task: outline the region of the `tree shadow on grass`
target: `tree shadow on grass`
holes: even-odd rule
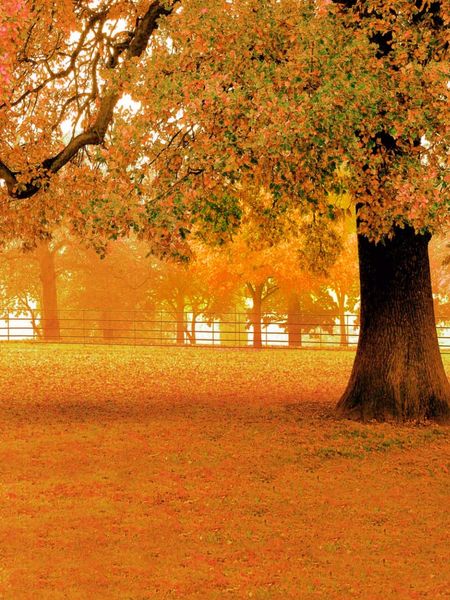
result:
[[[275,421],[284,422],[334,419],[334,401],[312,400],[301,399],[294,403],[290,397],[285,403],[279,402],[274,405],[262,406],[244,402],[238,405],[234,403],[228,406],[225,401],[214,404],[197,401],[182,401],[170,402],[150,399],[146,402],[120,401],[73,399],[61,403],[49,402],[22,403],[14,402],[0,408],[0,418],[4,425],[20,425],[85,424],[132,423],[146,424],[156,421],[168,422],[172,421],[213,422],[235,422],[250,423]]]

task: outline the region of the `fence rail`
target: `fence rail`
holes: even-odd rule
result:
[[[208,319],[200,315],[194,317],[192,313],[186,313],[183,320],[177,320],[170,312],[160,311],[147,315],[138,311],[112,311],[86,309],[82,310],[62,310],[44,319],[37,315],[24,315],[17,317],[9,315],[0,318],[0,341],[11,341],[28,340],[36,342],[52,342],[94,344],[150,345],[159,346],[185,345],[189,346],[309,348],[356,348],[359,332],[359,316],[355,314],[346,314],[342,317],[330,314],[309,314],[284,315],[264,314],[259,322],[252,323],[248,312],[233,312],[222,314],[220,318]],[[450,352],[450,316],[438,316],[436,325],[440,348],[444,352]]]

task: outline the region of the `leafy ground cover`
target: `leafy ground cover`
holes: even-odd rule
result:
[[[449,598],[448,552],[449,546],[449,427],[429,424],[425,426],[363,425],[334,419],[332,409],[348,377],[354,353],[341,351],[258,351],[63,346],[19,344],[0,344],[1,467],[0,528],[0,597],[7,599],[117,599],[138,600],[171,598],[340,599],[357,598],[371,600]],[[449,355],[443,357],[450,374]]]

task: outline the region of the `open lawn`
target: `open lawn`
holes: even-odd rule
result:
[[[136,600],[174,598],[199,599],[349,599],[382,600],[450,598],[449,561],[450,454],[449,428],[435,425],[421,426],[365,425],[335,420],[332,410],[348,378],[354,353],[338,351],[232,350],[59,346],[0,344],[0,404],[1,444],[0,599],[106,599]],[[444,359],[450,374],[450,355]]]

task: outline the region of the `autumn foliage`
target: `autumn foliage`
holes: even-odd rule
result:
[[[14,56],[18,49],[20,42],[21,21],[28,15],[29,10],[26,4],[23,0],[2,0],[2,9],[0,17],[0,103],[7,101],[11,84],[11,72],[14,67]]]

